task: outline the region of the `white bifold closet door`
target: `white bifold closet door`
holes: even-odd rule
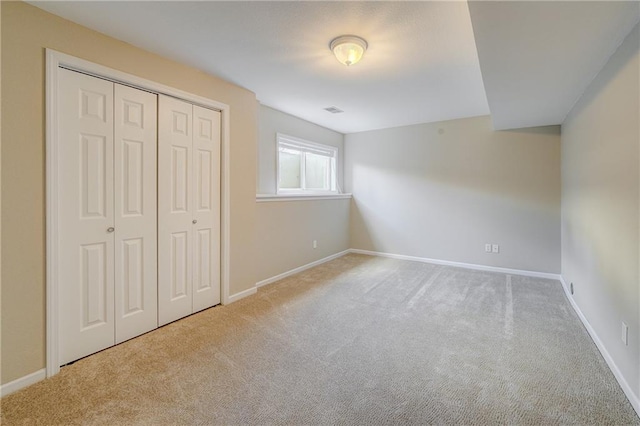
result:
[[[152,94],[65,69],[59,69],[58,104],[59,143],[58,186],[59,221],[58,278],[60,364],[65,364],[157,327],[157,273],[156,192],[157,95]]]
[[[193,313],[220,303],[220,113],[160,94],[159,104],[158,219],[159,278],[158,283],[159,311],[159,326]]]
[[[116,324],[115,339],[117,344],[158,327],[157,318],[157,95],[115,83],[114,182],[115,186],[115,305]]]

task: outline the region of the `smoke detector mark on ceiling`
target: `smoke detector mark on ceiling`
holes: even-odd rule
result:
[[[330,106],[323,109],[333,114],[341,113],[345,112],[344,111],[334,106]]]

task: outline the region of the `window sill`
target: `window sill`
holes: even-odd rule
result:
[[[320,194],[316,195],[304,194],[256,194],[256,202],[275,202],[298,201],[332,200],[337,199],[349,199],[353,196],[350,193],[346,194]]]

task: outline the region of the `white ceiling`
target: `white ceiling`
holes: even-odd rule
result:
[[[465,1],[423,2],[241,2],[171,2],[155,1],[133,2],[29,2],[48,11],[144,49],[195,67],[251,90],[263,104],[344,133],[490,114],[498,128],[508,128],[561,123],[573,103],[640,16],[637,2],[474,2],[468,6]],[[337,62],[328,47],[332,38],[345,34],[356,34],[368,40],[369,48],[360,64],[347,68]],[[339,107],[345,113],[331,114],[322,109],[331,106]]]
[[[640,18],[640,4],[636,1],[617,2],[575,1],[477,2],[473,1],[469,6],[484,83],[495,129],[519,128],[562,123],[571,108]]]

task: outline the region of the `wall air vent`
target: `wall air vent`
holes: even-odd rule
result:
[[[333,114],[341,113],[345,112],[344,111],[334,106],[330,106],[323,109]]]

